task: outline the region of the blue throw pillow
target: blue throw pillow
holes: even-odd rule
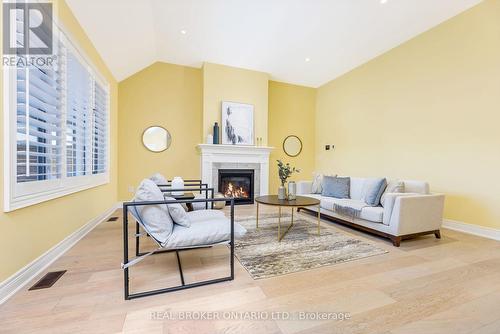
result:
[[[349,198],[350,190],[350,177],[340,177],[324,176],[322,186],[322,196],[332,197],[344,199],[345,198]]]
[[[379,206],[381,197],[385,190],[387,186],[387,182],[385,178],[380,178],[382,179],[377,179],[372,182],[366,190],[365,196],[364,199],[366,204],[370,206]]]

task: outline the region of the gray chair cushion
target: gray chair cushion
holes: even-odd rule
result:
[[[175,203],[177,204],[168,204],[167,206],[171,217],[176,224],[186,227],[190,227],[191,223],[191,222],[186,212],[186,211],[180,203]],[[171,201],[175,201],[175,199],[171,197],[165,196],[165,200]]]
[[[173,230],[173,222],[166,205],[163,204],[159,205],[153,205],[137,206],[131,207],[131,212],[144,226],[147,232],[161,244],[167,241]],[[164,199],[163,194],[155,183],[148,179],[144,179],[138,187],[133,200],[137,202],[148,201],[163,201]]]
[[[372,206],[379,206],[381,197],[387,186],[387,182],[385,178],[378,178],[373,180],[367,180],[365,183],[366,185],[363,191],[363,199],[366,204]]]
[[[209,209],[207,210],[200,210],[188,212],[187,214],[191,222],[208,220],[213,219],[226,217],[222,211]]]
[[[193,220],[190,228],[178,225],[174,225],[173,233],[164,245],[161,246],[168,249],[175,248],[186,248],[214,244],[229,241],[231,237],[230,228],[230,220],[224,216],[221,216],[208,219]],[[240,237],[246,233],[246,229],[237,223],[234,223],[234,231],[235,237]],[[213,214],[211,211],[209,215]]]
[[[350,181],[350,177],[341,177],[323,176],[322,193],[323,196],[338,198],[349,198]]]

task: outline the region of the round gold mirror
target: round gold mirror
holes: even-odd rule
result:
[[[160,126],[151,126],[144,131],[142,137],[142,141],[144,146],[149,150],[153,152],[161,152],[169,148],[171,141],[171,136],[169,132],[164,128]]]
[[[299,137],[298,137],[294,135],[289,135],[291,136],[287,136],[283,142],[283,149],[286,154],[291,157],[295,157],[299,155],[301,153],[302,147],[302,143]]]

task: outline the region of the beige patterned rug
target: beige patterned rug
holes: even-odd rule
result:
[[[267,278],[335,264],[387,253],[387,251],[363,241],[354,238],[348,235],[321,226],[321,235],[317,236],[317,220],[303,215],[296,215],[293,226],[281,242],[277,241],[278,214],[261,214],[259,218],[259,229],[255,229],[255,217],[246,217],[235,220],[247,229],[247,233],[241,238],[235,239],[235,253],[237,258],[254,279]],[[290,221],[290,216],[283,215],[281,227],[283,233]]]

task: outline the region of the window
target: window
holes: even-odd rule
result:
[[[60,29],[57,39],[54,43],[54,54],[58,55],[51,66],[38,67],[34,65],[5,68],[5,106],[4,110],[6,147],[5,154],[6,169],[5,174],[5,200],[4,211],[9,211],[65,195],[109,182],[109,86],[97,73],[87,59]],[[22,43],[23,39],[22,33],[17,31],[18,43]]]

